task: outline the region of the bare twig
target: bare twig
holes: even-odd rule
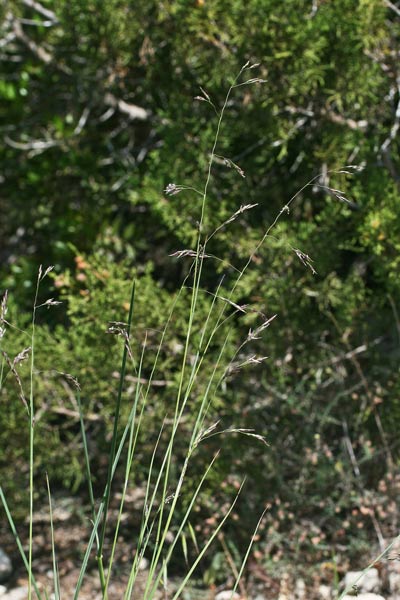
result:
[[[332,122],[341,125],[346,126],[350,129],[355,130],[365,130],[369,124],[367,120],[363,119],[357,121],[353,119],[344,117],[344,116],[334,112],[333,110],[321,109],[321,115],[325,116]]]
[[[353,469],[354,473],[356,477],[360,477],[361,474],[351,441],[348,428],[347,421],[343,420],[342,424],[344,436],[343,438]]]
[[[393,11],[399,16],[400,16],[400,8],[395,5],[389,0],[384,0],[384,4]]]
[[[20,18],[19,21],[22,25],[25,25],[37,27],[51,27],[55,25],[55,22],[54,22],[50,20],[43,21],[33,20],[35,19]]]
[[[16,35],[14,31],[10,31],[12,32],[8,32],[0,41],[0,48],[6,47],[6,46],[16,38]]]
[[[381,151],[385,153],[388,149],[391,144],[396,137],[400,126],[400,77],[398,77],[397,84],[398,103],[396,108],[394,120],[389,134],[381,146]]]
[[[85,107],[79,120],[74,130],[74,135],[79,135],[82,131],[85,126],[88,119],[90,113],[90,109],[87,107]]]
[[[127,115],[130,119],[134,120],[134,119],[143,121],[148,119],[150,116],[150,112],[143,108],[134,104],[128,103],[121,99],[119,99],[112,94],[111,93],[107,93],[104,98],[104,103],[109,106],[113,108],[117,108],[121,112]]]
[[[34,155],[40,154],[53,147],[59,146],[61,142],[54,140],[33,140],[26,142],[18,142],[12,139],[7,135],[4,138],[5,143],[11,147],[18,150],[27,151],[33,156]]]
[[[51,54],[41,46],[40,46],[30,38],[26,34],[23,29],[19,20],[14,18],[13,25],[13,30],[16,38],[23,42],[29,49],[32,53],[36,55],[40,60],[46,64],[50,64],[52,62],[53,58]]]
[[[322,108],[320,112],[320,115],[325,117],[332,122],[341,125],[346,126],[353,130],[365,130],[369,125],[368,121],[364,119],[360,120],[351,119],[335,112],[331,109]],[[285,110],[291,114],[295,115],[297,114],[304,115],[304,117],[315,117],[316,113],[310,106],[306,108],[293,106],[286,106]]]
[[[33,9],[37,12],[49,19],[55,23],[58,23],[59,21],[55,13],[47,8],[46,8],[36,0],[22,0],[22,3],[29,7]]]
[[[339,363],[344,361],[353,359],[356,355],[364,353],[368,351],[370,347],[374,346],[381,343],[384,339],[382,337],[378,337],[373,340],[368,344],[363,344],[357,347],[346,352],[333,357],[333,358],[319,363],[314,367],[317,369],[327,366],[331,366]]]

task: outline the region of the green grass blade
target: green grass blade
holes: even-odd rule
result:
[[[99,544],[97,557],[99,566],[99,571],[103,594],[105,590],[105,581],[103,565],[103,549],[107,524],[107,517],[110,500],[112,476],[112,470],[116,449],[119,422],[119,418],[122,399],[122,394],[125,381],[126,368],[128,355],[128,346],[131,326],[133,315],[136,283],[134,279],[132,287],[128,320],[124,347],[120,372],[119,382],[116,405],[114,417],[113,433],[112,438],[109,459],[109,467],[107,477],[104,504],[104,513],[101,531],[99,538]]]
[[[168,565],[176,545],[185,527],[203,485],[208,475],[219,455],[219,453],[217,453],[209,464],[192,496],[191,500],[184,516],[177,531],[173,541],[170,546],[165,560]],[[149,598],[152,598],[157,588],[160,578],[160,574],[155,580],[151,587],[151,578],[146,587],[146,589],[144,597],[147,598],[147,592],[151,589]],[[162,549],[162,545],[159,549],[158,560],[159,560]],[[154,573],[149,573],[149,578],[154,576]],[[165,533],[168,533],[167,524]],[[198,554],[200,557],[200,552]]]
[[[122,514],[127,490],[132,469],[132,465],[135,453],[136,445],[144,410],[144,403],[138,419],[138,422],[135,431],[135,424],[137,411],[141,390],[141,386],[140,382],[146,344],[144,342],[137,374],[138,381],[136,386],[134,402],[133,403],[133,415],[131,423],[126,466],[124,483],[121,500],[119,508],[117,522],[115,527],[114,536],[110,559],[108,566],[105,588],[106,594],[109,585],[113,561],[117,543]]]
[[[77,402],[79,413],[79,417],[81,433],[84,451],[86,473],[88,485],[89,495],[93,519],[95,519],[95,504],[93,490],[92,479],[88,449],[87,444],[87,439],[83,416],[80,394],[80,392],[78,389],[77,396]]]
[[[78,577],[74,595],[74,600],[78,598],[79,593],[87,567],[91,551],[92,551],[93,545],[96,538],[101,519],[103,515],[105,504],[105,491],[96,515],[96,519],[94,521],[92,530]],[[134,409],[131,409],[126,426],[125,426],[113,463],[111,473],[111,482],[112,482],[117,466],[119,462],[121,453],[123,448],[134,417]]]
[[[18,534],[10,511],[2,488],[0,485],[0,498],[5,510],[8,522],[12,533],[25,566],[29,575],[29,562],[24,551],[21,541]],[[32,584],[35,591],[39,600],[44,600],[38,588],[35,578],[32,573]]]
[[[171,600],[178,600],[181,596],[182,591],[186,586],[191,576],[195,570],[214,540],[215,539],[230,515],[237,501],[243,487],[244,481],[241,485],[235,498],[228,510],[226,514],[215,529],[200,552],[196,559],[193,563],[187,574],[184,578],[175,594]]]
[[[383,558],[400,539],[400,534],[395,537],[389,545],[369,564],[351,584],[345,588],[337,600],[341,600],[348,594],[354,595],[354,588],[357,584],[364,576],[368,572]]]
[[[50,525],[51,535],[52,560],[53,568],[54,590],[54,600],[60,600],[60,590],[58,576],[58,572],[56,558],[55,548],[54,533],[53,516],[51,494],[49,480],[47,472],[46,474],[46,481],[48,494],[49,506]]]
[[[245,554],[242,561],[241,566],[236,579],[232,592],[232,599],[234,595],[238,586],[239,586],[244,569],[246,565],[252,548],[254,543],[257,532],[265,515],[265,514],[270,507],[266,506],[259,519],[253,533]]]
[[[33,543],[33,512],[34,490],[34,401],[34,384],[33,377],[34,373],[35,349],[35,336],[36,314],[39,289],[42,273],[42,266],[40,265],[37,279],[32,316],[31,345],[30,378],[29,411],[29,537],[28,560],[29,567],[28,572],[28,600],[32,599],[32,565]]]
[[[77,600],[83,581],[84,575],[85,575],[92,548],[97,535],[97,531],[103,514],[105,504],[101,503],[94,523],[89,541],[85,552],[74,593],[73,600]]]

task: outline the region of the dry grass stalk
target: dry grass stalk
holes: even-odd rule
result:
[[[29,415],[29,409],[27,401],[24,393],[21,379],[15,367],[15,365],[22,360],[26,359],[31,348],[28,348],[24,350],[12,360],[3,349],[1,352],[8,366],[16,381],[20,391],[19,395]]]

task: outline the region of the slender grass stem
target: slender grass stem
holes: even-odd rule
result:
[[[137,424],[136,419],[137,409],[139,401],[141,389],[140,381],[146,345],[146,340],[143,345],[139,366],[137,372],[138,382],[136,388],[133,406],[133,415],[130,428],[130,432],[127,455],[124,483],[117,521],[115,528],[112,549],[107,571],[107,576],[105,584],[105,595],[107,594],[117,542],[124,504],[132,469],[133,462],[136,448],[137,440],[143,416],[144,406],[143,404],[139,416]]]
[[[204,187],[201,208],[198,230],[196,253],[194,264],[194,269],[191,302],[182,360],[171,435],[166,453],[166,460],[162,463],[165,469],[163,486],[158,519],[157,533],[155,547],[150,567],[150,573],[144,596],[147,600],[151,582],[160,559],[180,491],[187,468],[188,459],[192,453],[190,449],[185,461],[165,524],[163,523],[164,509],[166,502],[173,447],[176,433],[194,381],[196,369],[192,370],[186,392],[183,392],[186,375],[187,360],[190,346],[200,287],[205,247],[202,247],[202,233],[204,222],[208,189],[211,179],[212,168],[216,149],[219,139],[221,126],[230,95],[245,67],[243,67],[228,90],[221,110],[219,114],[217,125],[207,170],[207,175]]]
[[[50,485],[48,475],[46,472],[46,481],[48,494],[50,522],[51,538],[52,559],[53,567],[54,593],[54,600],[61,600],[60,593],[60,589],[58,571],[56,557],[55,546],[54,531],[53,518],[52,501],[51,496]]]
[[[35,330],[37,303],[40,283],[42,275],[42,267],[40,266],[38,274],[34,299],[32,318],[31,349],[30,374],[29,414],[29,537],[28,560],[28,600],[32,600],[32,565],[33,543],[33,515],[34,493],[34,409],[34,376],[35,354]]]
[[[93,491],[92,478],[88,449],[87,444],[87,438],[84,423],[81,401],[80,394],[80,390],[78,390],[77,395],[77,402],[79,414],[79,418],[81,431],[81,435],[83,444],[85,460],[85,465],[87,481],[88,484],[89,496],[93,520],[95,520],[96,516],[94,495]]]
[[[3,490],[0,485],[0,499],[4,507],[9,525],[14,538],[21,557],[26,568],[27,572],[29,572],[29,563],[24,550],[21,540],[19,536],[12,516],[7,503]],[[32,575],[32,586],[38,598],[38,600],[42,600],[42,596],[39,589],[34,576]]]
[[[106,483],[104,506],[104,513],[98,548],[97,559],[102,590],[105,600],[108,596],[104,595],[106,588],[106,582],[103,563],[103,549],[107,523],[107,517],[110,500],[112,478],[111,473],[115,456],[118,432],[120,410],[121,406],[123,389],[125,381],[126,367],[128,355],[128,350],[129,338],[133,315],[136,284],[134,280],[132,287],[128,320],[126,332],[126,339],[124,347],[120,372],[118,391],[114,418],[113,431],[109,459],[109,466]]]
[[[173,600],[178,600],[181,596],[182,592],[190,578],[193,573],[204,556],[214,540],[218,535],[223,526],[230,515],[238,499],[244,484],[244,481],[240,487],[235,498],[224,516],[214,530],[205,544],[196,558],[188,572],[178,588],[172,599]]]

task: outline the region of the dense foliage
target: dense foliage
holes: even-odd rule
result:
[[[197,393],[201,394],[229,329],[228,356],[264,318],[278,315],[260,337],[243,348],[235,360],[248,366],[231,369],[216,392],[210,424],[218,417],[224,426],[251,427],[267,437],[269,448],[230,434],[200,510],[215,512],[246,472],[249,479],[237,543],[246,540],[254,519],[266,501],[272,505],[259,538],[267,559],[313,547],[317,560],[332,556],[337,546],[359,547],[363,529],[378,528],[388,536],[395,521],[389,498],[395,491],[398,455],[400,311],[399,73],[398,56],[400,17],[397,7],[379,0],[248,0],[174,0],[42,1],[21,0],[2,5],[0,108],[2,177],[0,197],[1,291],[10,290],[9,321],[22,330],[28,329],[38,266],[55,265],[53,278],[39,293],[62,300],[64,305],[40,313],[37,331],[38,474],[45,469],[61,484],[79,487],[83,478],[74,387],[65,372],[78,378],[99,468],[112,424],[120,340],[106,333],[109,321],[126,321],[132,277],[137,277],[137,304],[132,345],[139,352],[145,337],[148,348],[143,371],[148,377],[164,323],[190,266],[190,257],[170,257],[176,250],[193,249],[201,203],[190,189],[169,197],[163,191],[169,183],[202,188],[218,119],[209,103],[193,99],[204,89],[219,110],[232,80],[247,60],[261,64],[249,73],[267,83],[236,87],[227,108],[209,189],[204,228],[212,233],[243,205],[256,205],[217,231],[208,245],[203,280],[197,329],[199,333],[217,291],[223,298],[251,255],[251,260],[231,300],[249,308],[244,315],[234,315],[214,339]],[[142,448],[152,447],[176,384],[190,294],[180,293],[161,355]],[[1,390],[1,459],[10,492],[23,503],[25,410],[11,375]],[[10,328],[1,343],[11,357],[29,344],[25,334]],[[278,215],[279,220],[260,246],[256,246]],[[240,166],[246,177],[241,176],[223,156]],[[200,457],[195,480],[208,457]],[[14,477],[15,464],[21,464],[19,480]],[[20,364],[21,377],[28,374],[27,366]],[[256,365],[253,356],[269,357]]]

